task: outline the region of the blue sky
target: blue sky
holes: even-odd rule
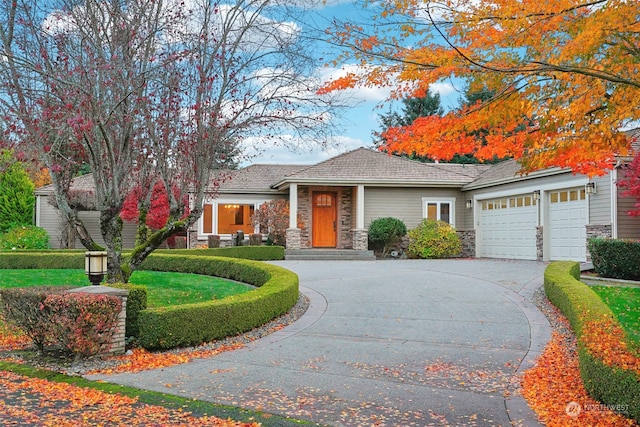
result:
[[[390,107],[397,107],[397,103],[392,105],[387,99],[389,93],[388,89],[367,89],[350,89],[346,95],[353,99],[353,106],[347,109],[333,119],[343,130],[325,150],[321,149],[319,144],[310,144],[311,146],[294,151],[281,146],[266,148],[246,161],[241,165],[265,163],[296,164],[309,164],[316,163],[347,151],[362,147],[372,147],[372,132],[380,129],[378,119],[379,115],[387,113]],[[315,26],[321,26],[323,22],[330,22],[332,18],[358,20],[363,18],[362,0],[355,2],[347,2],[340,0],[324,3],[313,9],[309,9],[306,16],[313,21]],[[448,110],[454,106],[460,95],[449,82],[431,88],[440,93],[443,107]],[[319,74],[325,78],[335,77],[345,72],[345,68],[355,67],[354,63],[345,65],[337,68],[325,67],[323,63],[318,62]],[[325,59],[336,53],[334,48],[325,43],[318,42],[318,53]]]

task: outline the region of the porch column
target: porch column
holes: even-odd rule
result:
[[[297,184],[291,182],[289,189],[289,227],[286,231],[286,249],[300,249],[301,245],[301,230],[297,227],[298,207],[298,191]]]
[[[352,231],[352,246],[354,250],[368,250],[368,231],[364,225],[365,221],[364,208],[364,185],[358,185],[356,189],[356,207],[355,211],[356,217],[356,227]]]

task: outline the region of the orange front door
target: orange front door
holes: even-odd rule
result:
[[[313,193],[312,226],[312,247],[336,247],[336,232],[337,228],[336,219],[337,214],[336,199],[336,193],[326,192],[320,193]]]

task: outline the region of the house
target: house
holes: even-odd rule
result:
[[[368,249],[367,227],[376,218],[391,216],[403,220],[408,228],[413,228],[424,218],[438,219],[451,223],[457,230],[463,242],[463,256],[541,260],[587,260],[586,239],[596,236],[627,238],[640,238],[640,218],[629,217],[626,213],[633,206],[634,200],[621,197],[616,185],[619,171],[616,167],[606,175],[592,179],[564,169],[554,168],[523,175],[519,174],[519,166],[513,159],[494,165],[423,163],[392,156],[362,147],[313,165],[254,165],[228,173],[230,177],[220,184],[218,193],[205,199],[203,216],[189,233],[189,246],[206,245],[208,236],[219,235],[223,241],[231,242],[231,235],[241,230],[246,234],[257,232],[251,220],[254,211],[264,202],[273,199],[288,199],[290,203],[290,227],[287,231],[287,249],[317,248]],[[40,199],[47,193],[46,188],[38,192],[39,222],[54,237],[54,208]]]

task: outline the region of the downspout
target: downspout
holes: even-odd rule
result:
[[[611,212],[612,238],[618,238],[618,191],[617,186],[618,174],[618,170],[622,163],[622,161],[618,160],[615,165],[610,175],[611,183]]]

